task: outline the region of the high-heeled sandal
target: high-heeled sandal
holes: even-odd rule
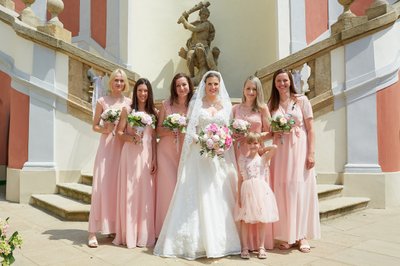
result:
[[[261,259],[266,259],[267,257],[266,249],[264,247],[260,247],[258,253],[258,258]]]
[[[249,250],[247,249],[243,249],[241,252],[241,258],[244,259],[250,259],[250,257]]]

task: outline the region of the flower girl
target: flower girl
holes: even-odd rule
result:
[[[235,218],[236,221],[242,221],[241,227],[242,245],[241,258],[246,259],[250,258],[249,250],[247,241],[248,229],[249,224],[257,224],[258,228],[259,249],[258,254],[258,259],[265,259],[267,255],[264,245],[266,223],[274,222],[278,220],[278,211],[275,197],[266,179],[268,178],[268,164],[276,149],[275,145],[265,147],[261,147],[260,133],[249,133],[246,138],[247,154],[243,154],[239,155],[238,164],[240,172],[238,186],[238,205],[236,209]]]

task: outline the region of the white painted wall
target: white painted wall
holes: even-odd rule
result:
[[[91,125],[72,116],[65,112],[65,103],[59,102],[58,104],[60,108],[56,111],[55,118],[55,158],[57,169],[61,171],[66,170],[81,170],[85,172],[92,172],[94,160],[98,145],[100,134],[96,133],[91,129]]]
[[[346,149],[347,145],[346,128],[346,108],[344,107],[332,112],[330,112],[315,119],[314,123],[315,137],[316,135],[315,143],[316,173],[340,173],[344,171],[344,166],[347,160]]]
[[[213,23],[216,29],[216,37],[211,46],[218,46],[221,51],[219,62],[219,69],[223,75],[224,80],[232,97],[240,97],[244,79],[258,69],[273,62],[277,59],[276,53],[277,49],[276,36],[276,1],[252,0],[247,1],[233,0],[211,1],[210,9],[211,13],[209,20]],[[179,48],[184,46],[191,33],[176,22],[184,10],[188,10],[199,2],[174,0],[154,1],[138,0],[127,3],[129,10],[124,16],[129,21],[127,43],[129,49],[121,48],[122,51],[126,50],[128,66],[140,75],[148,78],[152,83],[157,100],[168,97],[170,82],[175,73],[183,71],[187,73],[186,61],[178,56]],[[198,11],[188,17],[190,22],[198,19]]]

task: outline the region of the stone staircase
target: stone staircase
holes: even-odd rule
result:
[[[342,195],[343,187],[345,186],[341,185],[319,184],[317,186],[319,202],[320,216],[321,221],[342,216],[356,211],[361,210],[366,208],[370,200],[369,198],[361,197],[346,197]]]
[[[92,176],[88,174],[82,174],[81,178],[79,183],[62,183],[57,185],[58,194],[36,194],[32,195],[31,204],[51,214],[54,214],[66,220],[79,221],[87,221],[89,216],[91,196],[91,192]],[[339,217],[355,211],[361,210],[366,208],[370,200],[368,198],[356,197],[345,197],[342,195],[343,185],[338,185],[318,184],[318,193],[320,213],[320,217],[322,221],[328,219]]]
[[[61,183],[57,185],[57,194],[33,194],[31,197],[31,203],[32,205],[44,210],[49,213],[61,217],[62,219],[74,221],[88,221],[90,208],[92,186],[92,176],[88,174],[82,174],[79,183]]]

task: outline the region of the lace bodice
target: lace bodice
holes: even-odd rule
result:
[[[266,163],[263,157],[257,156],[254,158],[248,158],[244,156],[240,156],[239,163],[240,172],[243,177],[244,180],[250,179],[252,178],[265,179],[268,174],[268,168],[266,167]]]
[[[213,115],[212,116],[208,110],[204,108],[201,108],[199,118],[198,127],[203,129],[204,128],[209,124],[211,123],[215,123],[219,125],[228,125],[229,121],[229,119],[230,118],[226,117],[225,113],[222,109],[218,111]]]
[[[250,123],[251,126],[250,129],[251,132],[261,132],[262,130],[262,121],[261,112],[254,112],[250,110],[245,110],[242,106],[242,104],[238,104],[240,105],[236,106],[235,118],[242,119]]]

